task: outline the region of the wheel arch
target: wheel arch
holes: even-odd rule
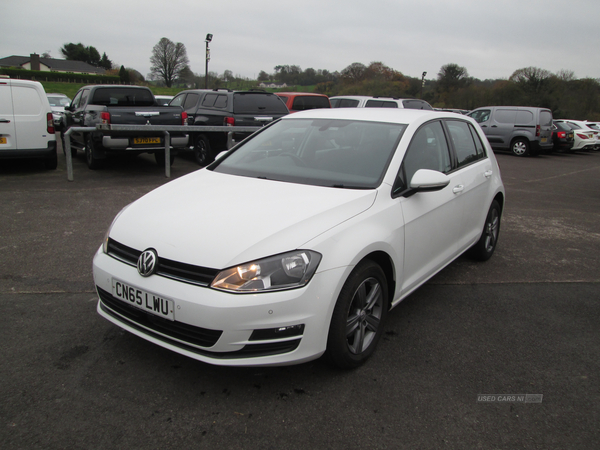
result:
[[[390,255],[382,251],[374,251],[363,258],[357,265],[366,260],[370,260],[380,266],[384,273],[386,278],[388,291],[388,309],[391,309],[392,301],[393,300],[396,287],[396,281],[394,264]]]

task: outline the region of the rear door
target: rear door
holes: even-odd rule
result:
[[[285,104],[274,94],[270,94],[262,92],[239,92],[234,94],[233,99],[233,109],[236,126],[263,126],[268,124],[274,120],[290,113]]]
[[[15,150],[17,146],[13,108],[10,81],[6,80],[2,80],[0,83],[0,151]]]
[[[54,135],[48,132],[48,120],[52,121],[52,112],[45,94],[42,90],[39,84],[22,84],[17,81],[12,81],[12,95],[14,111],[14,117],[15,131],[18,138],[17,149],[43,149],[48,148],[48,141],[55,139]]]

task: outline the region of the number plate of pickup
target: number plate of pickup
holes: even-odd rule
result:
[[[160,144],[161,142],[161,138],[159,137],[137,137],[139,138],[134,138],[133,141],[135,145],[152,144]]]

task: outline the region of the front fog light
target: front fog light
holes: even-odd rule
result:
[[[321,258],[320,254],[312,251],[304,250],[297,250],[244,264],[221,271],[215,278],[211,284],[212,288],[231,292],[244,293],[290,289],[301,287],[307,284],[315,273]]]

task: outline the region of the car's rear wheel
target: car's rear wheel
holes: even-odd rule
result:
[[[388,293],[386,277],[381,267],[372,261],[366,260],[359,264],[352,272],[342,288],[333,312],[327,343],[327,356],[332,363],[341,368],[352,368],[360,366],[372,355],[383,332],[384,323],[388,308]]]
[[[494,200],[491,205],[487,215],[481,236],[478,242],[469,249],[468,256],[479,261],[486,261],[491,258],[497,245],[500,230],[501,212],[501,208],[498,202]]]
[[[49,157],[44,160],[44,165],[47,170],[53,170],[57,169],[58,162],[56,153],[54,155]]]
[[[519,156],[526,156],[530,153],[530,149],[529,142],[525,139],[520,138],[515,140],[511,143],[511,151],[514,155]]]
[[[86,161],[87,165],[89,169],[94,170],[101,168],[102,164],[102,160],[97,158],[95,155],[95,145],[91,135],[88,135],[86,139],[85,153]]]
[[[212,162],[212,156],[210,144],[208,139],[203,135],[196,135],[194,138],[194,157],[197,163],[201,166],[205,166]]]

